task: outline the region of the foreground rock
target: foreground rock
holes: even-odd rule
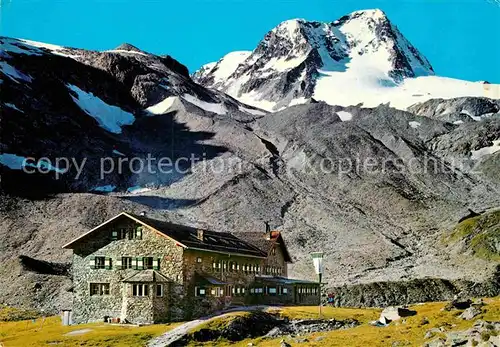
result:
[[[482,311],[480,308],[473,306],[472,306],[468,308],[459,316],[463,319],[467,320],[471,320],[482,313]]]
[[[468,346],[491,347],[496,347],[500,346],[500,340],[499,336],[500,332],[500,321],[493,322],[489,322],[481,320],[477,320],[471,329],[446,333],[446,339],[440,338],[435,339],[423,345],[426,347],[455,346]]]
[[[279,318],[276,315],[264,312],[252,312],[244,316],[240,316],[236,317],[229,322],[219,324],[215,323],[209,324],[207,328],[202,328],[186,335],[182,338],[175,342],[175,346],[183,346],[191,342],[200,342],[215,341],[219,339],[223,339],[235,342],[250,338],[264,337],[269,338],[276,338],[284,336],[299,336],[316,332],[330,331],[334,330],[351,328],[360,324],[357,320],[353,319],[339,320],[332,319],[326,320],[317,319],[309,320],[291,320]],[[307,342],[306,339],[298,338],[296,342]]]
[[[402,317],[406,317],[416,315],[416,311],[410,310],[406,308],[396,307],[386,307],[382,312],[380,317],[380,321],[384,320],[387,321],[393,321],[398,320]]]
[[[273,338],[288,335],[295,336],[313,333],[343,329],[352,328],[360,324],[356,319],[337,320],[333,319],[326,320],[319,319],[315,320],[294,320],[287,322],[275,327],[266,334],[265,337]]]

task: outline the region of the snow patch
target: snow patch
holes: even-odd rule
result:
[[[212,74],[215,83],[219,82],[224,81],[233,73],[242,62],[249,57],[252,52],[250,51],[233,51],[235,52],[228,53],[213,66],[206,64],[205,66]]]
[[[478,160],[487,155],[489,155],[495,153],[495,152],[500,151],[500,140],[495,140],[497,141],[493,141],[493,145],[488,147],[484,147],[477,150],[471,151],[471,159],[476,160]]]
[[[149,55],[143,52],[134,51],[122,50],[107,50],[103,52],[110,53],[118,53],[133,54],[145,56],[147,56]]]
[[[266,114],[266,113],[262,111],[255,109],[251,109],[240,105],[239,108],[240,111],[254,115],[261,116],[267,115]]]
[[[16,155],[14,154],[4,153],[0,155],[0,163],[14,170],[21,170],[25,167],[29,167],[41,169],[45,172],[46,171],[55,171],[59,173],[64,173],[68,171],[67,169],[62,169],[55,167],[48,162],[40,160],[36,162],[36,165],[30,161],[33,161],[31,157],[29,163],[27,162],[28,158]]]
[[[310,100],[304,97],[302,97],[300,98],[292,99],[290,103],[289,102],[289,106],[299,105],[300,104],[304,104],[308,102]]]
[[[209,112],[212,112],[221,115],[227,114],[227,110],[225,106],[223,104],[215,103],[211,103],[204,101],[201,100],[189,94],[184,94],[182,97],[183,99],[196,106]]]
[[[50,44],[34,41],[22,39],[18,39],[18,41],[19,41],[33,47],[46,49],[50,51],[53,54],[65,57],[74,58],[79,56],[77,55],[73,55],[61,52],[67,50],[67,48],[58,45]]]
[[[156,104],[147,108],[146,111],[147,111],[152,114],[157,115],[166,113],[173,105],[176,100],[179,98],[175,96],[171,96]]]
[[[100,126],[110,132],[118,134],[122,131],[121,126],[125,125],[129,125],[134,122],[135,118],[131,113],[127,112],[116,106],[109,105],[96,96],[91,93],[88,93],[73,85],[67,84],[68,88],[77,94],[77,97],[71,96],[74,102],[84,111],[90,116],[96,119]]]
[[[116,188],[116,186],[112,185],[105,185],[103,186],[98,186],[93,188],[92,191],[101,192],[113,192]]]
[[[344,111],[338,111],[336,112],[339,117],[342,121],[348,121],[352,120],[353,116],[350,112]]]
[[[16,154],[3,153],[5,154],[0,154],[0,163],[5,166],[6,166],[11,169],[16,170],[20,170],[24,167],[26,166],[25,157],[14,155]]]
[[[411,121],[407,124],[411,125],[409,126],[415,129],[419,127],[420,125],[421,127],[421,123],[415,121]]]
[[[0,71],[15,82],[20,83],[19,81],[29,82],[28,83],[32,82],[32,78],[29,76],[21,72],[15,68],[4,61],[0,61]]]
[[[25,112],[21,110],[14,105],[15,104],[9,103],[4,103],[4,105],[15,110],[19,112],[23,113]]]
[[[456,120],[458,121],[454,121],[453,124],[458,125],[465,123],[461,120]]]
[[[133,194],[138,194],[146,192],[151,191],[151,190],[152,189],[139,186],[132,186],[134,187],[129,187],[127,190],[128,193]]]

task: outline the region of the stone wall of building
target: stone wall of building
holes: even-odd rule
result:
[[[101,320],[107,316],[130,320],[129,314],[137,320],[145,321],[153,317],[152,305],[137,305],[128,301],[124,303],[123,298],[127,296],[126,285],[121,281],[141,271],[136,269],[118,269],[116,265],[118,259],[122,257],[152,257],[159,260],[159,272],[171,281],[167,295],[158,300],[163,301],[163,305],[172,308],[162,312],[168,312],[168,316],[164,317],[155,316],[155,320],[162,320],[166,319],[179,320],[184,318],[181,305],[183,289],[183,278],[182,274],[183,250],[176,242],[147,228],[143,228],[141,239],[130,239],[113,240],[112,231],[127,228],[133,230],[140,225],[126,218],[112,222],[80,241],[74,246],[73,267],[74,297],[73,306],[74,322],[81,323]],[[90,265],[91,259],[97,256],[103,256],[111,259],[111,269],[92,269]],[[90,295],[90,283],[110,283],[110,295]],[[150,296],[154,296],[154,290],[150,289]],[[160,305],[156,302],[155,307]]]
[[[255,280],[255,275],[261,275],[266,259],[246,256],[231,255],[205,251],[193,250],[184,250],[183,262],[184,266],[184,280],[186,284],[186,299],[184,305],[189,317],[199,316],[200,306],[206,307],[200,310],[206,314],[208,308],[214,310],[221,309],[232,304],[243,304],[245,295],[242,291],[246,290]],[[196,274],[209,276],[227,284],[220,287],[222,296],[214,297],[210,292],[203,298],[197,298],[195,294],[196,280]]]
[[[263,274],[268,275],[287,277],[288,272],[287,269],[287,263],[285,263],[284,252],[282,246],[279,244],[275,244],[273,248],[270,251],[265,263]]]

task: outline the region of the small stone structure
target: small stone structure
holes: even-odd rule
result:
[[[93,321],[126,322],[143,324],[190,319],[233,305],[256,304],[317,304],[319,299],[318,283],[287,278],[287,264],[292,262],[281,233],[277,231],[234,235],[229,233],[221,233],[184,226],[123,212],[62,247],[73,250],[73,321],[79,324]]]

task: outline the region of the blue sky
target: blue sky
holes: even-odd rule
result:
[[[416,1],[375,1],[353,0],[348,1],[290,0],[273,1],[249,0],[167,0],[0,0],[0,34],[75,47],[100,50],[113,48],[124,42],[129,42],[144,50],[159,54],[170,54],[194,71],[202,64],[217,60],[226,53],[235,50],[252,50],[268,31],[284,20],[294,18],[304,18],[309,20],[332,21],[347,13],[360,9],[381,8],[409,40],[428,58],[439,75],[470,80],[486,80],[500,84],[500,37],[499,33],[500,7],[494,0]]]

